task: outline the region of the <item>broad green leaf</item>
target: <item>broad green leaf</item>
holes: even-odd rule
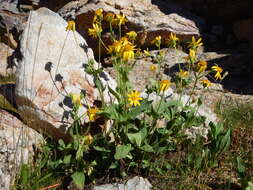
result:
[[[21,184],[27,184],[29,179],[29,171],[30,173],[29,168],[27,164],[23,164],[21,168],[21,175],[20,173]]]
[[[111,150],[107,149],[104,147],[97,146],[93,146],[94,149],[100,152],[111,152]]]
[[[246,169],[242,159],[240,158],[242,157],[237,156],[236,160],[237,162],[237,169],[240,174],[246,173],[245,172]]]
[[[146,144],[140,148],[146,152],[154,152],[154,149],[152,148],[153,147],[147,144]]]
[[[136,146],[140,147],[145,138],[146,138],[147,134],[147,129],[145,128],[141,129],[139,132],[135,133],[127,133],[128,138],[132,144],[136,145]]]
[[[59,145],[64,148],[65,146],[65,144],[63,140],[61,138],[58,142]]]
[[[63,163],[66,164],[70,164],[72,155],[66,155],[63,160]]]
[[[120,101],[120,95],[119,97],[118,93],[108,86],[108,89],[111,94],[118,100],[119,103]]]
[[[220,136],[221,140],[218,148],[220,153],[224,151],[230,146],[231,140],[231,129],[230,129],[226,132],[225,136]]]
[[[147,110],[150,105],[150,102],[146,100],[145,100],[143,101],[142,101],[140,106],[137,106],[133,108],[127,113],[126,117],[127,121],[128,119],[132,119],[132,120],[134,119],[139,115]]]
[[[114,158],[117,160],[121,159],[126,158],[129,153],[132,149],[131,144],[126,144],[128,145],[117,145],[116,150],[116,154],[115,152]]]
[[[75,173],[71,175],[71,177],[76,185],[81,189],[85,188],[84,187],[85,180],[85,176],[83,172],[75,172]]]

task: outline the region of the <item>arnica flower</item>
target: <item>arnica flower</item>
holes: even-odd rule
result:
[[[153,72],[157,71],[156,70],[156,65],[152,64],[150,67],[150,70]]]
[[[122,48],[122,44],[121,41],[115,40],[112,45],[111,44],[108,48],[108,52],[109,54],[118,53],[120,52]]]
[[[203,45],[204,44],[200,41],[203,39],[200,38],[196,41],[194,36],[192,36],[192,39],[188,46],[187,45],[188,48],[196,50],[197,48]]]
[[[85,136],[84,137],[84,144],[89,145],[93,142],[93,137],[89,134]]]
[[[73,31],[74,33],[75,29],[75,22],[73,21],[69,21],[67,22],[66,31]]]
[[[134,90],[135,91],[133,91],[129,94],[128,95],[129,99],[128,97],[128,101],[129,101],[131,106],[138,106],[136,105],[140,106],[140,102],[139,101],[143,99],[140,97],[140,93],[139,92]]]
[[[179,38],[175,35],[177,34],[170,33],[168,42],[170,47],[176,48],[177,44],[177,43],[179,40]]]
[[[128,21],[123,13],[122,15],[120,14],[116,14],[116,18],[114,20],[115,23],[119,26],[123,25]]]
[[[71,99],[73,104],[79,107],[79,106],[83,105],[81,103],[81,96],[82,95],[78,94],[71,93],[70,96]]]
[[[98,8],[95,12],[94,18],[93,19],[93,23],[100,22],[103,20],[103,10],[101,7],[99,10]]]
[[[152,56],[148,49],[143,51],[144,53],[147,57],[151,57]]]
[[[207,62],[203,60],[202,60],[198,62],[197,65],[197,69],[199,73],[202,72],[204,72],[206,70],[207,66]]]
[[[196,51],[192,49],[190,49],[189,52],[188,56],[185,58],[188,60],[192,63],[194,63],[196,60]]]
[[[217,65],[211,67],[213,71],[214,71],[216,72],[215,76],[214,76],[216,80],[220,79],[221,80],[222,79],[221,74],[223,71],[223,69]]]
[[[109,12],[109,14],[108,12],[105,16],[105,20],[108,22],[112,22],[115,17],[115,14]]]
[[[179,74],[178,72],[179,77],[183,78],[188,77],[189,74],[188,71],[187,71],[180,69]]]
[[[204,88],[211,86],[212,84],[209,80],[205,79],[204,79],[200,81]]]
[[[128,61],[132,59],[134,59],[134,49],[135,51],[134,47],[136,47],[130,44],[126,44],[124,48],[123,55],[123,59],[124,61]]]
[[[132,41],[136,39],[137,35],[138,34],[134,31],[131,31],[127,33],[126,34],[131,41],[132,39]]]
[[[91,108],[89,107],[87,111],[87,115],[88,115],[90,121],[95,121],[96,117],[96,115],[99,111],[99,109],[95,108]]]
[[[93,28],[89,28],[88,30],[88,34],[94,38],[100,37],[98,36],[101,34],[102,30],[101,26],[100,26],[97,24],[93,24]]]
[[[156,36],[155,38],[151,43],[156,45],[154,46],[157,46],[159,48],[161,44],[161,36],[159,35],[160,36]]]
[[[161,92],[165,91],[169,88],[171,83],[170,82],[169,80],[161,80],[160,83],[160,90]]]

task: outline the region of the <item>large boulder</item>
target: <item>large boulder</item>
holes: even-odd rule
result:
[[[0,43],[0,76],[3,77],[1,76],[6,76],[12,74],[13,72],[12,66],[10,65],[10,61],[9,61],[11,56],[13,52],[13,49],[12,49],[8,46],[3,43]]]
[[[94,101],[98,99],[98,91],[95,87],[93,77],[84,71],[88,61],[93,59],[93,53],[91,49],[87,47],[86,41],[76,32],[68,31],[64,30],[68,23],[57,14],[46,8],[41,8],[36,11],[31,11],[26,28],[24,30],[20,44],[20,51],[22,58],[18,64],[16,75],[16,102],[21,116],[27,125],[38,130],[46,133],[57,139],[65,137],[66,129],[71,125],[70,111],[73,106],[69,97],[69,93],[79,93],[85,90],[87,102],[92,105]],[[114,80],[111,79],[107,73],[103,73],[103,77],[101,79],[105,86],[110,85],[111,88],[115,88],[116,84]],[[104,93],[106,101],[110,99],[107,88]],[[79,114],[85,115],[86,108],[82,107]]]
[[[27,163],[29,159],[33,154],[33,145],[39,145],[42,141],[42,136],[32,129],[23,124],[20,120],[13,116],[9,113],[3,110],[0,110],[0,189],[6,190],[10,189],[11,182],[13,182],[15,175],[18,173],[19,167],[22,163]]]
[[[199,36],[199,29],[197,26],[198,24],[194,21],[181,16],[175,12],[165,13],[160,10],[157,6],[152,4],[150,0],[120,0],[114,1],[106,0],[90,1],[84,0],[82,1],[73,1],[67,4],[61,9],[57,12],[62,16],[67,19],[71,18],[75,18],[78,26],[78,29],[82,35],[86,36],[88,29],[92,27],[93,18],[95,10],[101,7],[104,11],[104,15],[105,13],[110,12],[117,14],[125,14],[129,22],[123,28],[123,32],[134,30],[138,32],[137,40],[137,44],[144,46],[150,46],[151,42],[156,36],[161,35],[163,39],[168,38],[168,36],[171,32],[176,34],[182,39],[189,39],[193,36]],[[92,50],[97,50],[97,43],[92,38],[87,38],[87,43],[94,49]],[[103,37],[106,43],[110,43],[108,35],[104,33]],[[105,25],[104,25],[103,28],[110,27]],[[165,40],[162,40],[162,43],[165,43]]]

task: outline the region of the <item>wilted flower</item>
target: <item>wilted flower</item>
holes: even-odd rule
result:
[[[103,20],[103,10],[104,9],[100,8],[96,10],[95,13],[93,20],[93,24],[94,23],[98,21],[99,22]]]
[[[93,137],[89,134],[85,136],[84,137],[84,144],[89,145],[93,142]]]
[[[87,115],[88,115],[90,121],[95,121],[96,115],[99,111],[99,109],[95,108],[91,108],[89,107],[87,111]]]
[[[204,72],[206,70],[207,66],[207,62],[203,60],[199,61],[197,64],[197,68],[198,72]]]
[[[135,40],[136,36],[137,38],[137,33],[135,31],[131,31],[127,33],[126,34],[130,40],[133,40],[131,41]]]
[[[159,48],[161,44],[161,36],[159,35],[160,36],[156,36],[155,38],[151,43],[156,45],[154,46],[157,46]]]
[[[112,22],[115,17],[115,14],[109,12],[109,14],[108,12],[105,16],[105,20],[108,22]]]
[[[192,64],[193,63],[196,61],[196,51],[192,49],[190,49],[189,52],[188,56],[186,57],[188,61],[189,60]]]
[[[101,25],[100,27],[98,24],[93,24],[93,28],[89,28],[88,30],[88,34],[94,38],[95,38],[99,37],[102,31]]]
[[[150,67],[150,70],[154,72],[156,71],[156,65],[152,64]]]
[[[120,14],[116,14],[116,18],[114,20],[117,24],[119,26],[123,25],[128,21],[123,13],[122,15]]]
[[[73,104],[79,107],[79,106],[83,105],[81,103],[81,99],[82,99],[80,94],[71,93],[70,96],[71,99]]]
[[[181,78],[184,78],[188,76],[189,75],[188,71],[185,71],[181,69],[180,70],[178,74]]]
[[[129,99],[128,97],[128,101],[129,101],[131,106],[138,106],[136,105],[140,106],[140,102],[139,101],[143,99],[140,97],[140,93],[139,92],[134,90],[135,91],[133,91],[129,94],[128,95]]]
[[[152,56],[148,49],[146,50],[144,50],[144,54],[148,57]]]
[[[211,67],[213,71],[214,71],[216,72],[215,76],[214,76],[216,80],[220,79],[221,80],[222,79],[221,74],[223,71],[223,69],[217,65]]]
[[[170,82],[169,80],[161,80],[160,83],[160,90],[161,92],[165,91],[169,88],[171,83]]]
[[[170,33],[168,43],[170,44],[168,45],[174,48],[176,48],[177,43],[179,40],[179,38],[175,35],[177,34]]]
[[[205,79],[203,79],[202,81],[201,79],[201,84],[202,84],[204,88],[211,86],[212,84],[209,80]]]
[[[192,36],[192,38],[191,43],[190,41],[188,47],[187,45],[188,48],[196,50],[197,48],[203,45],[204,44],[200,41],[203,39],[200,38],[196,41],[194,36]]]
[[[67,22],[66,31],[73,31],[74,33],[75,29],[75,22],[73,21],[69,21]]]
[[[125,61],[129,61],[129,60],[134,58],[134,47],[136,47],[131,44],[127,44],[124,46],[123,55],[123,60]]]

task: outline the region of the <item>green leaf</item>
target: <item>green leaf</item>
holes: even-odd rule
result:
[[[21,168],[21,175],[20,173],[21,184],[28,184],[29,176],[29,168],[27,164],[23,164]]]
[[[58,143],[61,147],[65,148],[65,144],[63,140],[61,139],[59,139]]]
[[[132,120],[134,119],[139,115],[148,109],[150,105],[150,102],[146,100],[142,101],[140,106],[135,107],[130,110],[131,111],[127,113],[125,117],[126,119],[127,120],[132,119]]]
[[[85,176],[83,172],[75,172],[75,173],[71,175],[71,177],[76,185],[81,189],[83,189],[84,188]]]
[[[121,159],[126,158],[129,153],[132,149],[131,144],[126,144],[128,145],[117,145],[116,150],[116,154],[115,152],[114,158],[117,160]]]
[[[118,93],[108,86],[108,89],[111,94],[115,96],[114,97],[118,100],[119,103],[120,101],[120,95],[119,97]]]
[[[111,152],[111,150],[107,149],[104,147],[97,146],[93,146],[94,149],[100,152]]]
[[[154,152],[154,149],[152,148],[153,147],[147,144],[145,144],[145,145],[141,147],[141,149],[147,152]]]
[[[71,161],[71,159],[72,155],[66,155],[63,160],[64,165],[65,164],[69,164]]]
[[[237,169],[240,174],[244,174],[246,169],[243,161],[241,158],[242,157],[237,156],[236,160],[237,162]]]
[[[146,138],[147,134],[147,130],[148,129],[144,128],[142,129],[137,133],[127,133],[127,136],[131,143],[139,147],[140,147],[145,138]]]
[[[218,149],[220,153],[224,151],[230,146],[231,140],[231,129],[229,129],[225,135],[226,136],[220,136],[221,138],[220,143]]]

